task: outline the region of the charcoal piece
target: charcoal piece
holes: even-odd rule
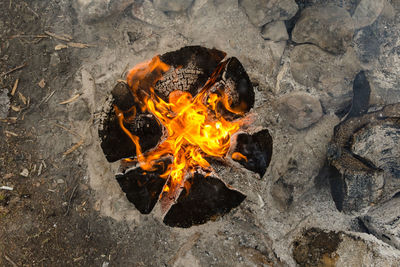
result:
[[[269,165],[272,156],[273,142],[268,130],[265,129],[251,135],[247,134],[240,134],[237,136],[236,143],[237,143],[234,152],[238,152],[245,156],[247,160],[242,159],[238,160],[233,159],[239,162],[242,166],[251,171],[258,173],[262,178],[266,171],[266,170]]]
[[[199,46],[188,46],[176,51],[166,53],[160,56],[161,61],[169,65],[170,69],[165,73],[163,75],[162,79],[155,84],[155,90],[160,97],[166,101],[167,101],[170,93],[175,90],[187,91],[194,95],[197,93],[198,89],[203,86],[215,69],[221,60],[225,57],[226,53],[215,49],[210,49]]]
[[[356,75],[353,85],[353,96],[352,105],[350,110],[347,116],[347,118],[360,116],[360,115],[364,114],[368,111],[371,89],[368,81],[363,70]]]
[[[368,213],[360,217],[360,218],[364,225],[368,230],[368,232],[372,234],[383,241],[393,246],[398,249],[400,249],[400,196],[398,196],[380,205],[376,205],[369,210]]]
[[[165,216],[163,221],[167,226],[187,228],[195,225],[202,224],[217,216],[221,216],[227,213],[232,209],[236,207],[245,199],[245,195],[235,190],[228,188],[222,181],[215,177],[210,176],[206,177],[198,173],[196,173],[192,179],[188,194],[185,188],[181,193],[176,204],[173,205]]]
[[[116,179],[121,187],[122,191],[126,193],[126,196],[129,201],[134,204],[137,209],[143,214],[148,214],[151,212],[158,200],[163,188],[167,181],[165,178],[161,178],[160,175],[164,173],[168,165],[168,161],[158,167],[156,171],[145,171],[138,166],[127,170],[125,173],[116,175]]]
[[[134,97],[128,85],[124,82],[118,82],[113,89],[111,93],[113,97],[113,104],[115,104],[120,110],[125,111],[130,110],[134,105],[137,110],[137,106],[134,100]]]
[[[221,96],[224,94],[227,96],[229,103],[229,108],[235,112],[230,111],[220,102],[217,107],[218,113],[222,114],[225,119],[230,121],[239,118],[249,111],[254,105],[255,97],[254,90],[249,78],[243,67],[237,58],[233,57],[220,63],[216,68],[216,69],[207,82],[202,90],[208,90],[213,93],[216,93]]]
[[[113,100],[107,101],[105,110],[109,109],[108,112],[104,111],[103,117],[101,120],[99,130],[99,136],[101,140],[101,147],[106,158],[109,162],[114,162],[123,158],[134,157],[136,154],[136,148],[133,142],[121,128],[113,106]],[[132,134],[139,137],[139,143],[141,146],[143,152],[155,147],[159,143],[163,133],[161,127],[154,116],[148,113],[139,113],[134,118],[126,121],[124,125]]]
[[[398,159],[398,154],[400,150],[398,143],[400,139],[400,103],[386,106],[381,110],[364,114],[359,116],[348,118],[335,127],[333,137],[328,147],[328,162],[334,169],[330,178],[331,192],[337,208],[341,211],[347,212],[358,211],[371,205],[381,203],[389,199],[396,193],[400,191],[400,186],[399,182],[400,175]]]
[[[255,96],[254,90],[250,80],[244,68],[240,62],[236,57],[231,57],[233,58],[229,58],[225,70],[223,74],[223,79],[226,85],[225,92],[229,95],[232,100],[231,108],[235,109],[239,108],[240,111],[247,112],[254,106]]]

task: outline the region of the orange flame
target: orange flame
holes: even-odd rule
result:
[[[127,82],[130,87],[141,110],[151,112],[166,129],[168,134],[167,139],[154,150],[144,154],[141,149],[138,137],[129,132],[124,125],[125,118],[123,112],[115,106],[115,110],[121,127],[135,145],[137,158],[141,168],[146,171],[153,171],[157,159],[167,155],[172,155],[173,160],[161,177],[166,178],[170,177],[170,186],[165,186],[163,190],[168,192],[171,188],[186,186],[185,179],[187,174],[194,173],[196,169],[200,167],[205,170],[212,171],[211,166],[204,157],[224,157],[229,149],[231,136],[240,129],[244,122],[244,118],[234,121],[227,121],[217,110],[218,104],[222,104],[226,109],[237,114],[242,114],[241,110],[234,110],[230,105],[230,99],[224,92],[214,93],[207,89],[214,83],[213,76],[194,98],[190,93],[177,90],[170,93],[168,103],[154,93],[154,85],[170,67],[157,56],[150,61],[141,63],[130,70],[127,76]],[[222,67],[215,71],[221,71]]]

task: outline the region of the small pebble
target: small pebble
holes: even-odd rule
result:
[[[24,177],[28,177],[29,176],[29,172],[28,169],[24,168],[20,174],[20,175]]]

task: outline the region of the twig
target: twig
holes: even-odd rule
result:
[[[18,267],[18,265],[10,258],[5,254],[4,253],[4,258],[9,262],[11,263],[13,267]]]
[[[15,93],[18,86],[19,80],[20,79],[16,79],[11,92],[11,94],[13,97]]]
[[[0,186],[0,190],[2,190],[13,191],[13,187],[5,186]]]
[[[80,94],[76,94],[67,100],[61,102],[58,104],[67,104],[75,101],[79,98]]]
[[[71,203],[74,196],[76,190],[78,186],[79,185],[76,185],[73,190],[70,196],[69,201],[67,207],[67,209],[64,215],[64,216],[68,215],[70,208]]]
[[[55,90],[51,92],[47,97],[43,98],[39,105],[39,107],[44,103],[46,103],[54,94],[56,90]]]
[[[17,70],[21,69],[26,66],[27,66],[27,63],[25,63],[12,69],[0,75],[0,77],[2,77],[11,73]]]
[[[81,139],[79,142],[74,145],[69,149],[63,153],[63,156],[65,156],[71,153],[77,149],[84,143],[84,139]]]
[[[63,35],[59,35],[54,33],[48,32],[50,31],[45,31],[46,34],[56,39],[57,39],[68,42],[72,40],[72,37],[68,35],[64,34]]]
[[[48,38],[48,36],[46,35],[41,34],[37,35],[28,35],[22,34],[19,34],[15,35],[8,37],[9,39],[22,38]]]
[[[82,139],[84,138],[79,134],[77,132],[73,131],[62,125],[55,123],[54,124],[54,125],[65,130],[70,133],[76,136],[81,138]]]
[[[13,136],[18,137],[18,134],[15,133],[10,131],[4,130],[4,132],[6,135],[10,135]]]

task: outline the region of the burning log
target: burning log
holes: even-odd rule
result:
[[[160,176],[165,172],[168,165],[171,162],[169,158],[160,161],[155,170],[148,172],[139,167],[141,166],[135,162],[128,164],[134,167],[128,168],[121,173],[116,174],[116,178],[123,192],[125,192],[128,199],[142,214],[149,214],[155,206],[166,183],[166,180]]]
[[[202,224],[216,216],[225,214],[238,205],[245,199],[245,195],[235,190],[228,188],[219,178],[210,176],[205,176],[199,173],[195,173],[195,175],[189,180],[191,184],[189,191],[185,187],[182,191],[176,203],[172,205],[168,212],[165,216],[163,221],[167,225],[175,227],[182,227],[186,228],[195,225]]]
[[[134,142],[133,144],[129,137],[120,126],[119,120],[115,108],[116,107],[124,111],[129,111],[129,109],[136,105],[132,94],[126,83],[120,82],[114,87],[112,94],[112,98],[109,99],[106,104],[99,130],[99,134],[101,141],[101,146],[106,157],[109,162],[113,162],[125,158],[133,157],[136,155]],[[133,134],[139,136],[140,144],[144,150],[148,150],[156,146],[162,136],[163,132],[161,127],[153,115],[148,112],[139,112],[131,120],[125,120],[125,128]]]
[[[239,205],[246,198],[243,194],[226,186],[216,175],[209,161],[215,159],[223,165],[233,148],[232,139],[243,127],[250,129],[250,119],[246,116],[254,105],[254,91],[249,78],[239,60],[235,58],[224,59],[226,54],[221,51],[196,46],[192,46],[158,56],[147,62],[141,63],[128,72],[126,83],[118,83],[112,92],[112,99],[107,102],[99,133],[103,151],[109,161],[122,159],[122,172],[117,174],[116,178],[127,197],[142,214],[149,214],[159,200],[165,224],[178,227],[184,227],[204,223],[210,219],[228,212]],[[271,158],[272,150],[272,140],[267,130],[250,135],[240,133],[236,139],[235,159],[244,167],[263,176]]]

